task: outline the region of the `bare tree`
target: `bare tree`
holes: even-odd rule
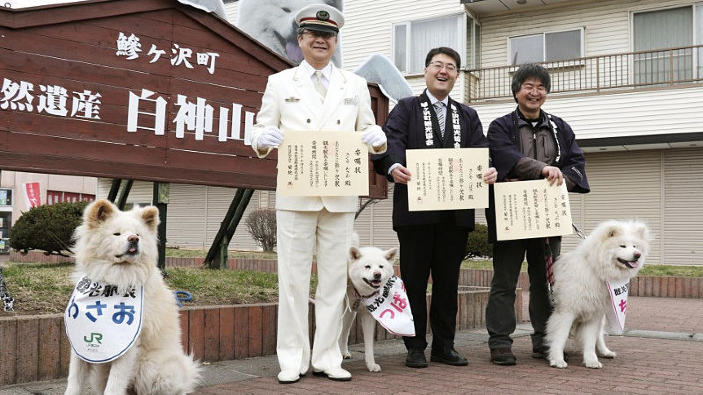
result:
[[[247,218],[246,223],[249,232],[253,239],[257,241],[262,247],[264,251],[272,251],[276,245],[277,241],[276,234],[276,214],[274,209],[258,209],[251,212]]]

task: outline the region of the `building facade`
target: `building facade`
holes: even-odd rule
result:
[[[91,201],[95,199],[97,187],[97,178],[87,177],[56,175],[11,171],[2,170],[0,174],[0,253],[7,252],[9,248],[9,232],[12,226],[22,214],[31,208],[33,204],[51,204],[63,202]],[[30,202],[30,195],[33,195],[34,202]],[[29,189],[29,193],[24,191]]]
[[[515,108],[510,88],[512,74],[522,62],[542,62],[552,75],[552,91],[543,109],[566,119],[575,131],[579,143],[586,153],[588,171],[592,192],[586,195],[571,194],[571,205],[574,222],[587,232],[602,220],[638,218],[647,222],[654,236],[649,263],[701,265],[703,254],[703,184],[696,181],[703,173],[703,88],[703,2],[674,0],[422,0],[411,2],[384,0],[357,0],[345,2],[346,24],[341,37],[345,68],[352,70],[371,54],[380,53],[390,58],[403,73],[417,94],[423,88],[422,63],[428,48],[444,45],[458,49],[462,56],[462,70],[451,96],[477,109],[485,129],[493,119]],[[385,200],[367,208],[355,224],[362,241],[385,247],[397,242],[390,226],[391,200]],[[236,21],[236,1],[225,4],[230,20]],[[566,251],[578,242],[575,236],[567,236],[564,245]]]

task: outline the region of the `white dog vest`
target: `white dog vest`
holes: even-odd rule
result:
[[[83,276],[77,283],[65,312],[64,317],[67,336],[75,353],[83,360],[90,363],[103,363],[112,361],[124,354],[133,346],[142,328],[143,308],[143,286],[131,291],[124,295],[118,294],[116,286],[91,281],[88,277]]]
[[[387,330],[394,335],[407,336],[411,337],[415,336],[415,331],[412,313],[404,285],[401,279],[396,276],[392,276],[386,283],[381,291],[376,295],[361,299],[367,309],[376,320]]]

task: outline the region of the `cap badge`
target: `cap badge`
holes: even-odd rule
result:
[[[323,21],[327,21],[329,18],[329,14],[328,12],[324,10],[321,10],[316,13],[316,18],[319,20]]]

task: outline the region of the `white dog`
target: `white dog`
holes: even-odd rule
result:
[[[115,394],[126,394],[130,386],[139,394],[181,394],[192,392],[199,378],[199,368],[196,362],[182,351],[178,309],[173,293],[167,288],[157,267],[157,228],[160,220],[157,207],[136,208],[124,213],[107,200],[99,200],[87,206],[83,218],[83,223],[76,229],[75,236],[76,267],[74,277],[85,279],[86,286],[77,285],[76,290],[86,289],[91,284],[103,284],[100,289],[116,291],[117,296],[127,296],[143,289],[143,311],[140,332],[129,349],[111,362],[99,363],[89,363],[77,356],[76,345],[72,339],[72,350],[66,394],[78,394],[89,383],[94,393]],[[90,310],[80,311],[78,307],[70,314],[72,303],[67,310],[66,320],[93,313],[92,319],[110,319],[109,308],[112,303],[107,303],[104,293],[98,292],[105,304],[103,311]],[[94,334],[106,339],[102,341],[102,346],[106,345],[108,336],[100,333],[90,333],[90,339]],[[116,321],[123,324],[123,315]]]
[[[345,307],[343,318],[343,328],[339,342],[341,352],[345,359],[352,358],[348,348],[348,340],[351,326],[358,312],[360,316],[364,340],[365,358],[366,366],[370,372],[381,372],[381,367],[375,361],[373,349],[376,321],[360,298],[372,296],[378,292],[394,274],[393,266],[397,253],[397,247],[384,251],[375,247],[367,247],[359,248],[352,246],[349,251],[348,264],[348,275],[347,298],[349,305]]]
[[[644,264],[648,250],[649,232],[644,223],[635,221],[607,221],[602,223],[573,251],[562,255],[554,265],[555,284],[553,290],[555,305],[547,326],[547,339],[549,346],[549,358],[550,366],[561,368],[567,367],[563,353],[564,347],[573,325],[575,336],[582,342],[583,352],[583,364],[589,368],[601,368],[596,352],[602,357],[613,358],[616,354],[607,348],[604,339],[605,314],[610,308],[610,298],[606,282],[611,281],[625,281],[635,277]]]

